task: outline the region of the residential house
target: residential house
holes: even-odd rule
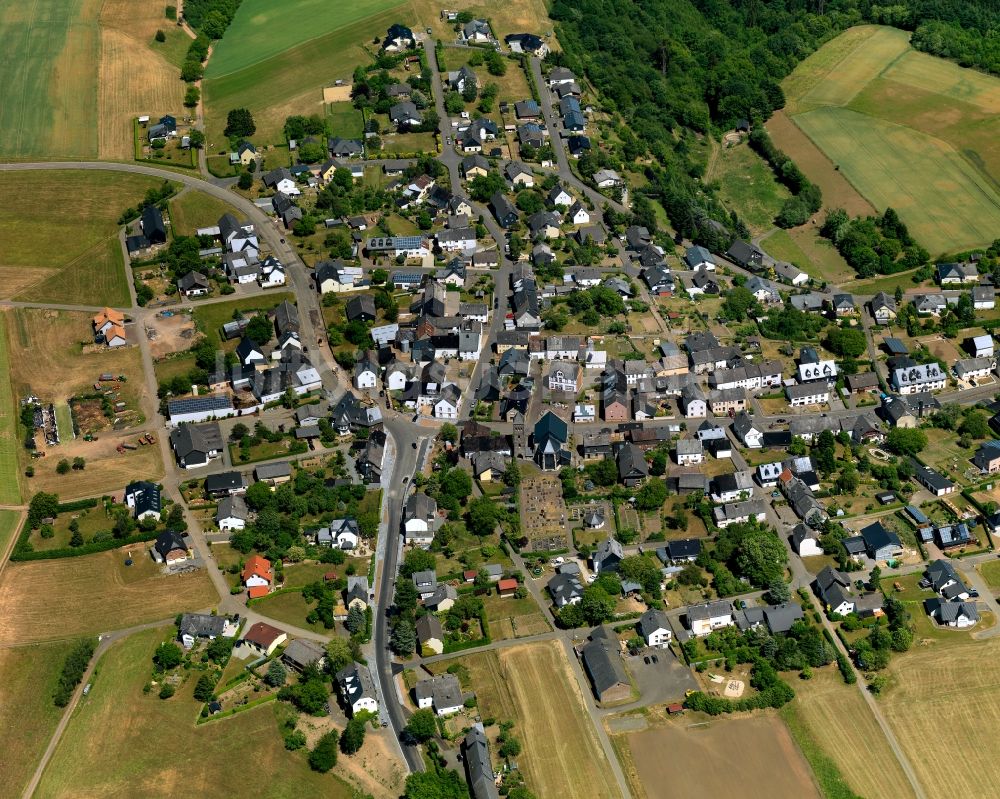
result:
[[[698,384],[691,383],[682,388],[680,399],[680,406],[686,418],[703,418],[707,416],[707,410],[708,404],[704,392]]]
[[[849,578],[839,571],[828,565],[821,570],[814,581],[813,588],[817,596],[829,612],[841,615],[847,615],[855,611],[855,599]]]
[[[815,382],[787,385],[785,391],[791,407],[796,407],[826,404],[829,400],[830,389],[826,383]]]
[[[204,485],[205,491],[208,496],[215,498],[245,493],[246,484],[242,474],[236,471],[231,471],[207,476]]]
[[[852,295],[847,293],[835,293],[830,304],[832,310],[837,317],[841,317],[855,315],[858,311],[855,301]]]
[[[191,613],[183,613],[178,626],[178,638],[186,650],[192,648],[198,640],[203,638],[213,640],[219,637],[232,638],[236,636],[239,625],[233,618],[222,615]]]
[[[201,425],[183,424],[171,431],[170,436],[170,443],[179,466],[186,469],[196,468],[207,465],[210,460],[219,456],[223,447],[223,439],[218,423],[210,423]]]
[[[983,334],[972,338],[969,348],[974,357],[992,358],[994,355],[994,340],[990,334]],[[968,346],[969,341],[965,342]]]
[[[990,357],[975,357],[977,358],[960,359],[953,365],[953,372],[958,379],[966,382],[988,376],[996,370],[996,362],[994,358]]]
[[[436,524],[437,508],[436,501],[426,494],[419,492],[410,495],[407,501],[403,516],[404,535],[406,542],[428,547],[433,540]]]
[[[389,112],[389,116],[390,120],[395,127],[401,130],[405,130],[422,124],[423,120],[422,116],[416,106],[412,101],[402,101],[390,107]]]
[[[605,572],[616,572],[619,564],[624,557],[624,550],[621,543],[614,538],[610,538],[601,542],[591,555],[591,561],[594,572],[598,574]]]
[[[937,263],[935,269],[937,282],[942,286],[949,285],[972,283],[978,282],[979,278],[978,269],[974,263]]]
[[[731,429],[740,441],[748,448],[760,448],[762,432],[755,425],[752,418],[744,410],[735,416]]]
[[[969,590],[952,562],[946,559],[937,559],[928,565],[926,573],[931,589],[946,601],[964,601],[970,598]]]
[[[742,631],[753,629],[766,625],[771,634],[775,635],[788,633],[796,622],[804,618],[804,612],[801,606],[795,603],[783,603],[778,605],[758,606],[751,606],[737,611],[735,615],[736,626]]]
[[[489,172],[490,165],[486,158],[477,153],[465,156],[461,162],[461,168],[463,176],[466,180],[471,180],[478,176],[486,176]]]
[[[754,244],[741,240],[736,240],[726,253],[726,257],[735,263],[739,266],[752,271],[760,271],[763,267],[764,252]]]
[[[766,520],[766,510],[765,501],[758,499],[753,499],[732,503],[726,503],[713,509],[713,517],[716,525],[723,529],[733,524],[744,523],[754,520],[762,522]]]
[[[279,167],[264,174],[262,179],[265,186],[270,189],[288,196],[295,196],[301,193],[295,180],[288,168],[284,167]]]
[[[972,459],[972,463],[984,474],[997,472],[1000,471],[1000,441],[994,439],[982,443]]]
[[[974,310],[993,310],[996,306],[996,289],[992,286],[974,286],[971,290]]]
[[[247,588],[251,598],[267,594],[274,582],[274,575],[272,566],[270,561],[256,554],[248,558],[241,573],[242,584]]]
[[[684,466],[701,464],[704,459],[704,446],[701,440],[697,438],[685,438],[677,441],[676,446],[676,459],[678,464]]]
[[[845,379],[845,385],[849,392],[855,395],[870,392],[876,392],[880,389],[877,375],[872,372],[863,372],[858,374],[847,375]]]
[[[281,660],[294,671],[301,674],[307,669],[314,667],[321,670],[326,662],[326,655],[323,646],[316,642],[306,639],[293,639],[282,653]]]
[[[190,547],[181,533],[169,530],[157,535],[150,553],[155,562],[170,566],[183,562],[187,560]]]
[[[447,716],[458,712],[463,708],[464,698],[459,681],[456,675],[448,673],[442,673],[426,679],[419,680],[414,687],[414,693],[418,709],[432,708],[437,716]]]
[[[543,59],[548,54],[549,50],[548,46],[543,39],[534,34],[528,33],[514,33],[506,36],[504,40],[512,52],[519,53],[527,53]]]
[[[735,623],[730,603],[725,600],[719,600],[708,603],[688,606],[685,613],[691,633],[696,636],[701,637],[706,636],[716,630],[731,626]]]
[[[416,626],[416,636],[421,651],[428,651],[438,655],[443,653],[444,645],[444,633],[440,620],[432,614],[427,614],[418,619]]]
[[[127,486],[124,493],[124,499],[127,505],[133,512],[134,517],[138,522],[150,517],[158,522],[161,517],[161,493],[159,485],[146,481],[134,481]]]
[[[944,626],[960,629],[964,629],[975,625],[980,618],[975,602],[956,601],[948,602],[935,597],[924,600],[924,609],[935,621]]]
[[[774,268],[775,274],[779,279],[796,287],[802,286],[809,282],[810,278],[809,275],[790,263],[780,261],[775,263]]]
[[[870,302],[870,307],[872,315],[876,323],[882,325],[887,325],[891,324],[895,321],[898,311],[897,304],[894,298],[884,292],[879,292]]]
[[[791,533],[791,541],[794,549],[800,557],[805,557],[822,555],[823,551],[819,544],[819,534],[801,522],[794,526]]]
[[[268,657],[287,640],[287,633],[265,622],[256,622],[245,633],[242,643],[262,656]]]
[[[360,663],[354,662],[336,674],[336,678],[341,699],[352,717],[363,710],[372,713],[378,713],[378,704],[374,681],[367,666]]]
[[[624,181],[618,172],[611,169],[601,169],[594,172],[592,178],[596,186],[601,189],[609,188],[613,188],[624,185]]]
[[[947,375],[935,361],[927,364],[918,364],[911,366],[894,369],[892,373],[892,382],[897,391],[902,394],[911,394],[919,392],[928,392],[943,389],[947,382]]]
[[[507,197],[498,191],[490,200],[490,207],[498,223],[504,228],[510,228],[517,224],[518,218],[518,214],[516,209]]]
[[[192,271],[182,276],[177,282],[178,290],[185,296],[189,298],[208,294],[211,289],[211,284],[207,276],[197,271]]]
[[[365,322],[374,321],[377,315],[376,307],[374,297],[368,294],[364,294],[353,297],[346,303],[345,312],[348,321],[360,321]]]
[[[634,487],[643,481],[649,474],[649,469],[643,451],[633,444],[629,443],[621,447],[618,451],[617,456],[618,476],[620,481],[627,487]],[[696,439],[695,443],[700,444]]]
[[[240,531],[245,528],[248,517],[248,511],[246,503],[242,496],[236,495],[223,498],[218,504],[215,520],[219,529],[224,532]]]
[[[559,573],[550,580],[546,587],[552,597],[555,607],[559,609],[569,604],[579,604],[583,595],[583,587],[577,574]]]
[[[550,391],[561,391],[576,394],[578,390],[581,371],[580,365],[576,361],[554,360],[549,363],[547,378],[547,385]]]

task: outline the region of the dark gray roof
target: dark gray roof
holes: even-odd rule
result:
[[[468,781],[474,799],[497,799],[499,795],[496,786],[489,751],[487,738],[482,723],[477,723],[469,729],[463,742],[464,757]]]
[[[629,685],[629,680],[617,648],[617,643],[602,637],[596,638],[582,648],[582,655],[585,668],[595,690],[595,694],[599,697],[606,691],[618,684]]]
[[[672,630],[666,613],[660,610],[654,609],[648,609],[640,618],[638,623],[640,634],[646,637],[660,629]]]
[[[217,637],[223,634],[228,617],[208,614],[186,613],[181,616],[179,628],[180,635],[189,635],[195,637]]]

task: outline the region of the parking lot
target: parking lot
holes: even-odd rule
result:
[[[690,669],[679,661],[671,649],[644,648],[635,656],[625,656],[625,664],[641,694],[641,704],[646,705],[666,703],[683,700],[687,690],[697,690],[698,685]]]

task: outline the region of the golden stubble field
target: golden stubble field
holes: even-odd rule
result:
[[[568,797],[585,796],[589,799],[618,799],[621,795],[589,715],[585,708],[578,683],[571,671],[562,645],[555,640],[475,654],[436,664],[435,671],[443,671],[453,662],[461,662],[469,671],[469,687],[475,691],[482,716],[515,722],[513,733],[522,742],[523,750],[517,761],[532,792],[539,797]]]
[[[218,597],[205,569],[179,575],[163,575],[148,554],[149,542],[121,549],[79,557],[8,564],[0,578],[0,645],[31,643],[111,631],[161,619],[172,619],[177,613],[209,608],[217,603]],[[124,562],[129,554],[134,560],[133,566],[125,567]]]

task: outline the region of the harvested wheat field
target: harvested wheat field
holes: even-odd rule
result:
[[[172,24],[164,18],[164,5],[156,0],[105,0],[100,13],[101,37],[101,53],[98,76],[98,106],[99,110],[98,149],[100,158],[110,160],[132,160],[134,156],[132,119],[142,114],[157,115],[181,113],[185,85],[180,79],[178,69],[150,47],[157,30]]]
[[[929,799],[961,796],[970,799],[990,799],[997,796],[1000,768],[990,736],[1000,723],[1000,642],[997,638],[975,641],[964,632],[942,631],[941,638],[923,646],[918,643],[907,653],[894,657],[891,664],[892,688],[881,704],[891,727],[910,760]],[[940,730],[948,730],[948,739],[961,743],[959,755],[960,768],[955,768],[956,761],[941,748],[929,744],[940,736]]]
[[[515,723],[514,734],[523,742],[523,752],[517,759],[527,783],[538,797],[586,796],[590,799],[619,798],[620,793],[581,696],[578,684],[571,671],[561,644],[555,641],[515,646],[496,652],[486,652],[440,663],[441,671],[455,661],[465,665],[469,673],[468,686],[476,692],[479,707],[483,717],[493,717],[499,721],[510,720]]]
[[[821,799],[808,765],[780,719],[774,715],[719,719],[695,726],[695,716],[687,715],[681,720],[627,735],[628,747],[646,796],[651,799],[665,795],[664,786],[670,785],[669,796],[738,796],[742,799]]]
[[[29,643],[110,631],[162,619],[172,619],[177,613],[208,608],[219,600],[205,569],[178,575],[164,575],[148,554],[149,542],[121,549],[85,556],[9,564],[0,577],[0,644]],[[126,567],[123,562],[129,554],[134,558],[134,565]]]
[[[913,796],[912,789],[878,724],[855,686],[846,685],[834,669],[815,670],[813,679],[796,685],[796,698],[780,712],[797,740],[804,734],[823,755],[835,764],[844,782],[856,793],[868,799],[900,799]],[[800,747],[808,749],[807,743],[799,739]]]

